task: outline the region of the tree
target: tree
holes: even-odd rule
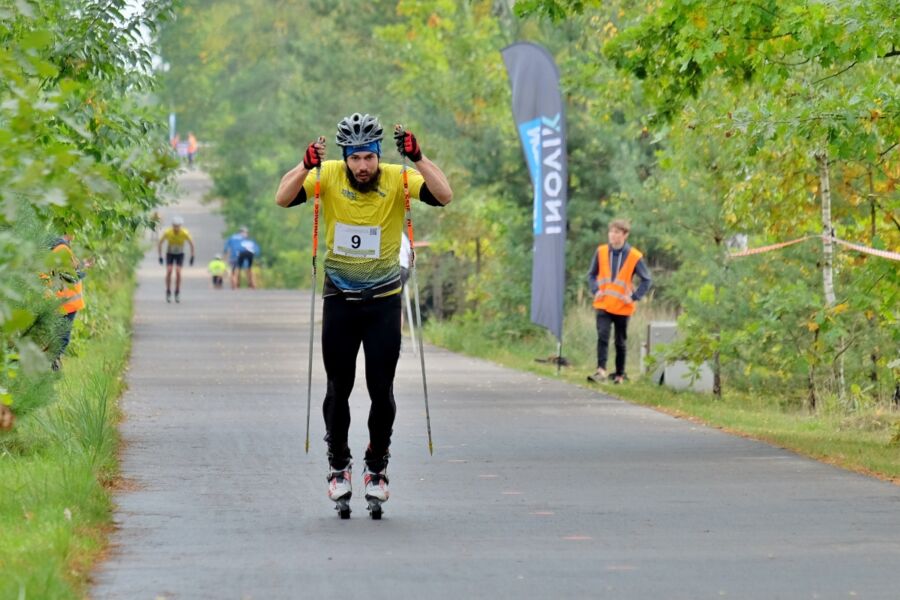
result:
[[[141,31],[153,32],[169,11],[167,2],[146,1],[143,13],[125,17],[125,0],[112,0],[103,4],[68,0],[0,2],[0,268],[0,400],[21,414],[28,406],[23,399],[35,382],[27,376],[42,373],[49,365],[43,353],[44,344],[36,337],[57,308],[44,299],[44,289],[37,274],[48,269],[48,242],[68,230],[97,250],[131,260],[132,234],[147,222],[147,211],[158,202],[157,192],[169,169],[164,140],[156,123],[162,122],[147,101],[152,88],[151,55],[142,40]]]
[[[784,234],[824,234],[820,262],[825,300],[808,317],[809,330],[816,332],[815,354],[810,356],[812,373],[819,363],[833,365],[831,380],[843,381],[844,356],[862,339],[850,334],[851,324],[861,314],[882,316],[878,326],[865,328],[876,338],[896,328],[897,310],[861,308],[873,299],[851,285],[879,273],[867,289],[880,289],[879,298],[894,299],[899,284],[895,269],[862,258],[865,268],[851,273],[849,266],[861,267],[858,256],[841,253],[832,261],[832,236],[871,241],[876,248],[897,237],[895,213],[898,206],[893,173],[899,139],[897,62],[900,33],[895,26],[900,9],[895,2],[807,2],[743,1],[713,4],[691,1],[663,1],[649,7],[627,6],[611,23],[619,32],[605,44],[602,53],[636,78],[654,110],[645,117],[656,138],[667,144],[673,127],[687,127],[701,138],[719,134],[723,151],[740,158],[724,178],[732,182],[722,204],[723,218],[766,240],[784,239]],[[518,11],[539,13],[557,21],[588,13],[596,3],[565,1],[536,1],[517,4]],[[892,191],[869,203],[869,215],[857,210],[868,173],[881,180],[881,189]],[[663,166],[688,176],[692,161],[675,159]],[[730,105],[706,101],[732,90]],[[877,203],[885,220],[870,219]],[[811,310],[809,305],[798,297],[796,310]],[[812,193],[820,196],[817,211],[810,201]],[[815,399],[816,379],[811,376],[811,399]],[[869,184],[870,196],[877,185]]]

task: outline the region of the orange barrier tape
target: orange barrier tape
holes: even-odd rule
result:
[[[799,243],[815,237],[821,237],[819,236],[804,236],[804,237],[789,241],[762,247],[750,249],[735,253],[729,254],[729,258],[734,258],[764,253]]]
[[[728,254],[729,258],[735,258],[764,253],[772,251],[789,246],[814,238],[824,238],[824,235],[809,235],[794,240],[746,250],[740,252]],[[847,247],[863,253],[884,258],[891,260],[900,261],[900,253],[892,251],[882,250],[856,244],[832,236],[832,241]]]
[[[856,244],[836,238],[832,238],[834,242],[835,242],[858,251],[864,253],[884,258],[891,260],[900,261],[900,253],[891,251],[876,249]]]

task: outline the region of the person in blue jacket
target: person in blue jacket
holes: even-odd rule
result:
[[[256,288],[253,267],[254,260],[260,255],[260,248],[256,241],[249,237],[248,233],[245,229],[237,249],[237,255],[232,267],[232,289],[240,288],[241,282],[241,272],[246,271],[247,275],[248,287],[252,289]]]
[[[249,232],[247,226],[241,226],[239,231],[230,236],[226,241],[222,252],[224,260],[228,263],[231,274],[231,288],[235,290],[238,284],[237,272],[239,268],[238,260],[242,250],[242,244],[249,236]]]

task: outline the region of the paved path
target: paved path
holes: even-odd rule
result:
[[[892,599],[900,598],[900,488],[581,389],[432,348],[426,349],[436,455],[428,457],[418,359],[403,353],[395,388],[399,410],[391,467],[393,496],[380,523],[369,520],[360,494],[353,501],[353,519],[340,522],[325,495],[324,425],[314,408],[311,454],[304,455],[304,442],[309,293],[285,291],[213,291],[201,265],[188,270],[182,305],[164,303],[162,273],[152,253],[140,267],[133,354],[124,401],[122,472],[134,489],[118,494],[112,557],[97,571],[94,599],[486,598],[763,599],[843,598]],[[185,197],[179,209],[198,241],[198,266],[220,249],[222,221],[196,202],[208,182],[195,173],[181,178]],[[352,401],[351,444],[359,467],[365,442],[365,388],[359,379]],[[323,395],[324,377],[318,347],[315,354],[314,407]]]

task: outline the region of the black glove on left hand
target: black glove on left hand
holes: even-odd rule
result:
[[[407,157],[414,163],[422,160],[422,152],[416,138],[412,132],[401,130],[395,131],[394,136],[398,152],[403,156]]]
[[[191,256],[189,260],[189,266],[193,266],[194,265],[195,257],[193,256]]]

